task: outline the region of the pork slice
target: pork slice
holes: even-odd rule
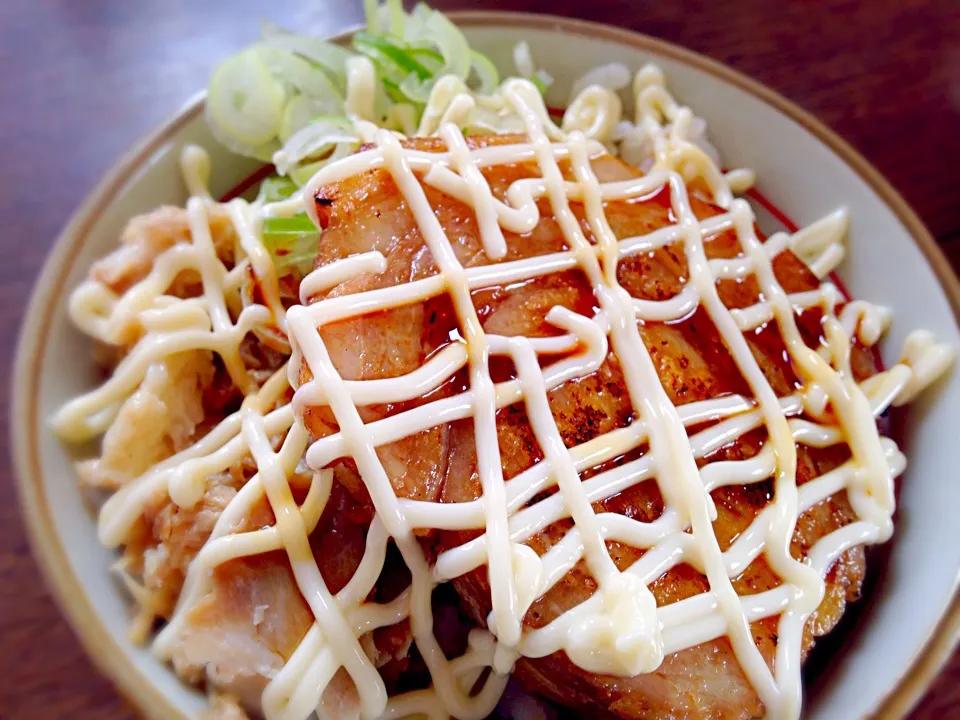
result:
[[[184,622],[170,653],[174,667],[181,676],[193,683],[205,683],[221,694],[238,699],[245,708],[259,715],[261,693],[268,683],[284,665],[312,624],[314,617],[299,589],[285,553],[279,550],[228,561],[212,569],[210,590],[185,610]],[[365,547],[366,526],[356,521],[355,501],[336,483],[326,508],[310,539],[315,560],[328,589],[335,594],[347,584],[361,562]],[[404,654],[409,647],[409,626],[401,623],[373,636],[371,650],[381,664]],[[271,524],[272,514],[265,500],[245,524],[255,526]],[[326,703],[351,705],[353,688],[340,682],[343,697],[324,697]],[[393,567],[384,571],[387,575],[404,569]]]
[[[540,659],[520,659],[515,670],[529,690],[590,715],[626,718],[749,718],[762,714],[763,706],[741,669],[726,637],[670,655],[655,672],[631,678],[604,676],[579,670],[562,652]],[[316,206],[324,227],[316,265],[375,248],[387,257],[386,272],[361,276],[333,289],[326,297],[404,282],[436,273],[410,211],[388,173],[376,169],[319,190]],[[322,327],[320,333],[340,374],[351,379],[390,377],[410,372],[461,331],[448,308],[434,314],[425,303]],[[678,406],[735,392],[750,395],[746,384],[703,306],[686,318],[670,324],[640,322],[640,334],[669,398]],[[461,420],[444,427],[441,442],[414,436],[378,450],[399,496],[461,503],[481,497],[472,420]],[[556,333],[544,317],[557,304],[590,317],[597,301],[581,273],[573,270],[521,283],[474,292],[473,303],[486,333],[541,337]],[[563,384],[547,394],[562,440],[569,448],[635,420],[618,359],[612,352],[595,374]],[[689,278],[682,246],[672,245],[621,260],[617,280],[636,299],[663,300],[678,294]],[[827,595],[804,635],[804,654],[815,637],[832,629],[848,601],[856,598],[864,576],[863,550],[855,549],[844,554],[827,576]],[[473,209],[427,186],[426,194],[461,263],[467,267],[492,262],[483,254]],[[497,435],[505,479],[511,479],[543,458],[521,403],[497,411]],[[719,512],[714,528],[725,549],[770,501],[773,486],[769,482],[747,487],[728,487],[713,494]],[[666,188],[644,199],[606,202],[605,213],[618,239],[649,232],[673,221]],[[597,586],[582,563],[532,606],[523,621],[528,628],[540,628],[590,596]],[[841,493],[810,509],[799,519],[791,548],[795,557],[803,557],[816,541],[854,518],[845,496]],[[779,396],[794,392],[797,381],[776,328],[768,327],[745,336],[762,371]],[[540,202],[540,224],[526,236],[506,234],[508,260],[564,250],[564,239],[546,203]],[[663,512],[663,499],[656,483],[648,480],[595,505],[595,510],[620,513],[650,522]],[[706,578],[683,564],[662,575],[651,588],[660,606],[707,590]],[[492,608],[485,566],[453,581],[465,611],[481,626]],[[774,261],[775,274],[788,293],[813,289],[819,282],[799,259],[785,251]],[[798,483],[802,484],[844,461],[842,454],[799,448]],[[734,581],[739,593],[763,592],[781,582],[761,558]],[[495,194],[502,197],[512,181],[539,174],[532,165],[518,164],[482,170]],[[744,307],[760,300],[756,281],[718,283],[721,300],[730,308]],[[776,617],[752,625],[762,656],[772,665],[776,643]],[[705,240],[708,257],[731,257],[741,250],[735,235],[727,230]],[[763,446],[762,431],[728,445],[714,458],[749,458]],[[607,155],[591,161],[600,180],[632,178],[637,172]],[[562,538],[571,523],[563,520],[534,535],[526,543],[541,555]],[[317,406],[305,412],[306,424],[317,438],[337,430],[329,410]],[[610,555],[622,570],[641,557],[644,550],[610,543]],[[365,502],[363,485],[349,459],[336,467],[353,493]],[[447,531],[434,536],[439,551],[457,546],[478,533]],[[800,325],[806,342],[819,343],[819,314],[804,313]],[[399,407],[363,408],[364,421],[379,419],[415,406],[416,402]],[[463,372],[421,403],[467,388]],[[513,377],[512,364],[497,360],[490,365],[495,381]],[[864,376],[877,369],[869,354],[857,348],[855,361]],[[700,219],[720,211],[693,195],[690,202]],[[406,140],[418,150],[442,150],[439,140]],[[470,139],[471,144],[518,142],[517,136]],[[571,204],[587,238],[593,241],[580,204]]]
[[[159,255],[175,245],[192,242],[187,213],[183,207],[163,206],[148,213],[134,217],[127,224],[121,236],[120,246],[93,264],[90,271],[90,277],[106,286],[116,293],[121,294],[148,275]],[[232,263],[234,248],[236,244],[236,233],[226,207],[215,206],[208,211],[212,239],[218,256],[226,262]]]
[[[90,487],[117,489],[137,477],[158,462],[180,450],[191,442],[206,413],[203,400],[204,391],[211,385],[215,372],[211,352],[202,350],[192,350],[169,356],[150,365],[139,388],[124,402],[103,438],[100,457],[79,462],[76,466],[81,484]]]

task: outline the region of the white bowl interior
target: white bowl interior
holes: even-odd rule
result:
[[[675,95],[707,119],[712,138],[728,165],[755,168],[761,191],[800,225],[818,218],[842,204],[852,213],[848,259],[839,273],[853,294],[895,308],[894,324],[883,348],[887,362],[895,361],[905,335],[914,328],[929,328],[940,338],[960,346],[960,334],[951,308],[926,260],[896,216],[852,169],[803,127],[753,95],[706,72],[665,57],[655,57],[630,46],[590,37],[569,38],[553,30],[503,26],[467,27],[470,44],[490,55],[503,72],[511,70],[513,44],[526,39],[536,61],[558,79],[547,100],[561,106],[573,80],[596,64],[618,60],[635,69],[654,59],[662,66]],[[960,404],[960,373],[955,373],[911,410],[906,442],[910,466],[902,481],[898,524],[887,567],[844,651],[807,701],[810,718],[859,717],[892,687],[928,638],[951,599],[960,566],[960,545],[954,509],[960,506],[960,484],[948,480],[960,463],[960,444],[953,438]],[[95,521],[76,490],[70,455],[43,425],[62,401],[93,386],[97,377],[88,341],[72,328],[65,313],[67,291],[81,280],[91,262],[114,245],[127,218],[165,203],[181,204],[187,198],[178,171],[178,150],[185,142],[199,143],[212,151],[214,193],[224,192],[254,170],[255,163],[232,156],[215,144],[200,115],[181,128],[174,141],[163,146],[115,195],[95,222],[60,293],[42,366],[38,422],[43,490],[55,521],[59,540],[90,602],[130,661],[185,713],[193,716],[205,702],[143,649],[133,646],[126,637],[128,605],[107,571],[114,556],[97,541]]]

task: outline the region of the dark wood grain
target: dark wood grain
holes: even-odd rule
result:
[[[327,34],[360,21],[359,2],[147,0],[135,3],[101,0],[3,0],[0,6],[0,330],[6,341],[0,359],[3,377],[10,377],[13,340],[35,275],[66,218],[99,177],[136,138],[173,111],[202,86],[215,60],[255,38],[258,16]],[[822,119],[867,156],[906,197],[942,244],[956,268],[960,262],[960,5],[952,0],[841,0],[640,2],[627,0],[498,0],[496,8],[561,13],[636,29],[683,45],[727,63],[769,85]],[[45,590],[30,555],[19,516],[10,468],[7,417],[3,416],[0,453],[0,716],[21,719],[69,718],[80,720],[132,717],[131,710],[89,664]],[[912,716],[916,720],[960,716],[960,657],[956,657]],[[468,7],[468,2],[436,2],[441,8]],[[9,404],[7,381],[0,385],[4,408]]]

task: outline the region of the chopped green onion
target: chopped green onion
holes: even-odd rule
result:
[[[296,236],[311,233],[316,234],[318,230],[306,213],[301,212],[295,215],[286,217],[268,217],[263,219],[263,234],[265,243],[270,238],[276,236],[288,236],[292,235]]]
[[[273,259],[275,268],[279,275],[284,275],[289,269],[295,269],[303,276],[312,269],[317,252],[317,233],[285,237],[267,246]]]
[[[338,45],[316,37],[296,34],[264,21],[261,25],[262,42],[267,45],[299,56],[318,66],[334,83],[340,95],[346,92],[346,79],[345,68],[347,59],[351,56],[350,51]]]
[[[404,75],[412,73],[422,80],[431,77],[431,71],[417,60],[411,51],[395,44],[383,37],[360,31],[355,34],[352,40],[352,46],[359,52],[369,57],[383,70],[397,69]]]
[[[343,114],[344,110],[343,105],[334,106],[300,95],[295,95],[286,105],[278,134],[279,139],[284,143],[284,149],[289,155],[291,148],[287,146],[294,134],[316,122],[330,118],[337,118],[336,127],[341,130],[346,131],[352,130],[352,125],[346,121]]]
[[[379,0],[363,0],[363,7],[367,31],[370,33],[378,33],[382,31],[379,25],[378,11],[380,7]]]
[[[389,32],[392,36],[400,38],[403,37],[405,16],[403,5],[401,0],[387,0],[386,7],[389,20],[388,21]]]
[[[277,202],[287,199],[295,193],[298,189],[297,184],[288,178],[273,175],[266,178],[261,182],[258,195],[258,199],[268,203]]]
[[[220,142],[233,151],[273,162],[277,172],[300,187],[321,167],[355,150],[366,126],[356,124],[358,114],[382,127],[415,134],[436,82],[444,77],[459,84],[460,91],[480,96],[495,93],[501,76],[490,58],[470,48],[462,31],[441,13],[420,2],[408,13],[404,11],[402,0],[362,0],[367,27],[354,35],[348,48],[308,35],[296,34],[269,23],[261,23],[261,41],[217,66],[209,88],[207,108],[209,125]],[[375,69],[372,110],[368,101],[361,110],[346,107],[347,65],[364,64],[363,82],[371,80],[368,59]],[[481,101],[462,124],[469,132],[491,132],[515,127],[514,117],[488,110]],[[519,43],[513,52],[519,76],[528,78],[543,95],[553,78],[535,67],[527,43]],[[268,182],[261,194],[274,192]],[[363,97],[369,100],[369,88],[364,84]],[[291,231],[281,237],[294,237]]]
[[[514,46],[513,55],[514,64],[517,72],[520,77],[527,78],[535,74],[536,71],[529,45],[525,40],[519,42]]]
[[[352,143],[339,143],[335,145],[332,151],[322,159],[304,164],[297,165],[289,170],[288,175],[298,186],[302,186],[306,184],[321,167],[350,155],[356,147],[356,140]]]
[[[407,98],[418,103],[425,103],[437,78],[448,75],[453,75],[462,80],[466,80],[470,71],[470,49],[462,32],[446,16],[419,2],[408,18],[405,28],[404,40],[409,46],[434,49],[441,55],[444,64],[428,77],[419,77],[409,73],[400,84],[400,89]]]
[[[409,47],[408,52],[422,62],[427,65],[437,69],[441,68],[443,64],[443,56],[435,49],[428,47]]]
[[[429,11],[430,15],[425,24],[430,39],[443,57],[445,64],[442,74],[452,74],[466,81],[470,67],[470,48],[461,30],[440,12],[424,7]]]
[[[390,101],[394,103],[401,103],[408,102],[408,98],[403,93],[400,89],[399,84],[388,78],[384,77],[381,80],[383,86],[386,94]]]
[[[471,69],[472,73],[480,83],[476,88],[476,92],[483,94],[490,94],[495,90],[499,83],[499,74],[496,68],[490,60],[484,55],[475,51],[471,51]]]
[[[415,134],[420,114],[417,107],[407,102],[398,102],[390,106],[385,118],[385,126],[389,129],[397,130],[404,134],[409,136]]]
[[[429,18],[435,11],[423,2],[418,2],[414,7],[410,14],[411,20],[419,21],[421,28]]]
[[[332,162],[337,153],[336,149],[333,155],[324,160],[318,161],[304,165],[300,165],[290,170],[288,174],[291,179],[300,186],[305,185],[316,172],[328,162]]]
[[[519,76],[532,82],[543,97],[554,79],[547,72],[541,69],[536,70],[529,45],[526,41],[521,41],[514,46],[513,56],[515,67]]]
[[[269,156],[270,145],[274,142],[281,122],[286,93],[282,84],[276,80],[259,54],[252,48],[224,59],[214,70],[209,83],[206,107],[208,121],[217,138],[229,149],[256,157]]]
[[[206,107],[209,124],[219,142],[235,152],[268,161],[301,129],[318,116],[343,116],[343,97],[326,72],[305,58],[270,45],[264,41],[228,58],[218,65],[211,78]],[[279,34],[273,37],[288,40],[294,36]],[[287,149],[287,157],[295,154]]]
[[[282,148],[273,155],[273,163],[280,174],[287,175],[292,167],[307,159],[317,159],[328,154],[336,145],[345,144],[351,147],[355,146],[359,141],[355,134],[352,124],[346,117],[341,116],[313,117],[308,124],[297,131],[287,140]]]
[[[529,77],[530,82],[532,82],[542,96],[545,95],[548,88],[548,84],[542,79],[537,72]]]
[[[302,212],[290,217],[268,217],[263,220],[262,237],[264,245],[273,258],[276,271],[281,274],[290,269],[296,269],[303,275],[311,269],[317,250],[317,240],[319,232],[307,215]]]
[[[289,99],[284,109],[280,127],[278,131],[278,137],[282,143],[286,143],[295,132],[308,124],[311,118],[318,114],[313,102],[310,98],[298,94]]]
[[[264,43],[252,47],[258,53],[276,78],[301,94],[329,106],[326,114],[333,114],[342,111],[343,97],[328,75],[316,65],[300,56]]]

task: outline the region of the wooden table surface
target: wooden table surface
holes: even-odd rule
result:
[[[254,39],[259,17],[328,34],[361,21],[360,1],[152,0],[1,0],[0,13],[0,331],[7,340],[0,355],[2,377],[10,377],[15,335],[34,279],[62,224],[95,182],[136,138],[174,111],[204,84],[216,59]],[[623,0],[501,0],[476,6],[568,14],[633,29],[678,43],[727,63],[774,88],[830,125],[872,161],[911,203],[957,266],[960,259],[960,3],[955,0],[793,0],[775,3],[761,0],[647,2]],[[81,720],[134,717],[130,708],[91,666],[46,591],[30,554],[18,512],[9,456],[8,421],[4,413],[0,451],[0,717],[39,720],[62,718]],[[960,658],[958,654],[912,715],[913,720],[960,717]],[[465,2],[436,2],[443,9],[471,6]],[[9,406],[7,381],[0,384],[3,407]]]

